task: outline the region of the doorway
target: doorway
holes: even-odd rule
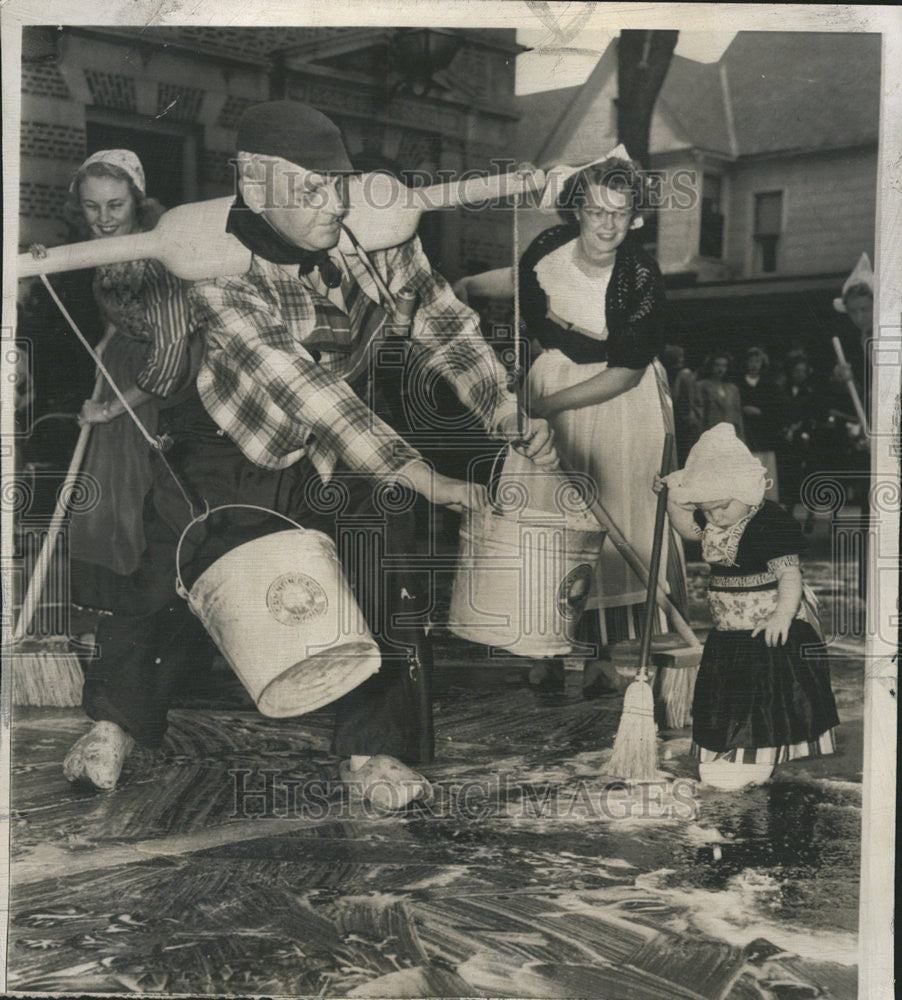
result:
[[[88,109],[86,124],[87,155],[102,149],[129,149],[137,155],[144,167],[147,194],[169,208],[198,198],[197,160],[197,140],[195,129],[171,123],[145,123],[145,119],[139,119],[140,125],[113,120],[97,113],[100,109]]]

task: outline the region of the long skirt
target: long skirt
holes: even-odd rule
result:
[[[130,416],[125,413],[108,423],[92,425],[81,471],[85,501],[82,509],[72,513],[69,534],[70,558],[78,562],[100,566],[117,575],[127,576],[137,569],[146,544],[143,525],[143,508],[152,480],[149,445]],[[121,391],[130,387],[145,364],[149,346],[118,333],[106,346],[102,361]],[[156,433],[158,404],[150,400],[134,410],[150,434]],[[100,396],[100,402],[113,401],[117,397],[105,381]]]
[[[665,433],[673,430],[673,412],[665,370],[656,361],[645,370],[639,385],[606,402],[557,414],[550,420],[556,443],[570,468],[576,471],[583,488],[593,492],[646,567],[650,561],[657,498],[652,489],[654,474],[660,470]],[[638,635],[646,596],[645,586],[609,540],[604,544],[598,566],[595,593],[588,604],[600,609],[599,621],[602,644]],[[541,353],[529,372],[528,391],[531,395],[547,395],[584,381],[607,369],[607,363],[577,364],[558,350]],[[502,476],[527,484],[530,506],[545,510],[559,510],[563,495],[561,474],[543,474],[528,460],[513,452],[506,460]],[[680,539],[672,532],[665,532],[659,580],[681,612],[688,604],[684,559]]]
[[[839,722],[830,683],[828,659],[822,639],[809,622],[797,618],[791,625],[786,644],[767,646],[762,632],[753,638],[750,630],[730,631],[712,630],[707,638],[695,688],[693,707],[693,754],[702,761],[717,759],[772,763],[833,752],[833,729]]]

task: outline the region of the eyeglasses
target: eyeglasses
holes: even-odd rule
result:
[[[612,210],[601,208],[593,208],[583,207],[579,210],[581,215],[593,222],[601,222],[609,219],[614,222],[621,222],[631,220],[633,213],[631,209],[620,209]]]

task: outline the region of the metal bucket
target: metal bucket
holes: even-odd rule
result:
[[[320,531],[307,530],[275,512],[265,511],[288,520],[297,529],[269,534],[234,548],[208,567],[188,591],[178,574],[178,590],[213,639],[263,715],[280,718],[311,712],[346,694],[379,669],[382,657],[345,579],[332,539]],[[183,531],[178,550],[189,528],[201,518],[197,518]],[[247,507],[251,505],[224,505],[228,507]]]
[[[550,657],[567,655],[573,651],[575,629],[592,585],[605,533],[593,518],[557,515],[528,508],[512,516],[490,508],[481,512],[465,511],[461,524],[458,564],[453,586],[448,627],[456,636],[523,656]]]

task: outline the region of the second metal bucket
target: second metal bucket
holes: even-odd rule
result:
[[[546,512],[527,509],[512,515],[489,509],[481,512],[465,511],[461,525],[458,565],[453,586],[448,628],[459,637],[525,656],[548,657],[568,655],[573,649],[575,629],[592,585],[604,535],[595,519],[550,514]]]

